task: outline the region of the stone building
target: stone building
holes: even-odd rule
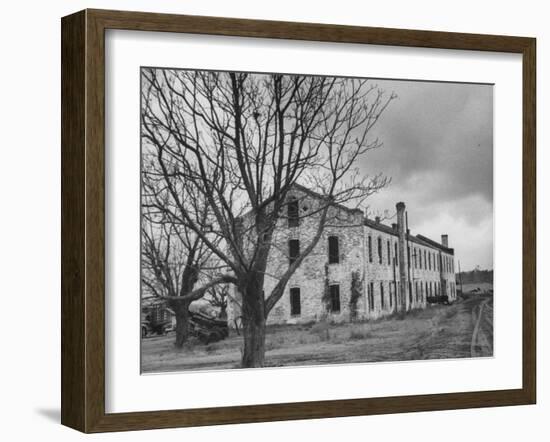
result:
[[[336,204],[330,206],[326,223],[319,241],[289,280],[284,293],[269,315],[267,324],[298,323],[326,320],[338,322],[359,319],[373,319],[391,314],[398,310],[407,311],[418,308],[425,308],[428,302],[445,295],[451,303],[456,299],[456,290],[454,260],[454,250],[448,247],[448,235],[442,235],[440,243],[420,235],[412,235],[407,227],[405,204],[401,202],[396,205],[396,222],[390,226],[382,223],[379,218],[369,220],[360,209],[352,209]],[[310,244],[318,229],[321,209],[324,203],[321,196],[297,184],[290,192],[286,216],[282,216],[272,237],[264,291],[268,294],[295,257]],[[228,305],[228,318],[230,325],[240,316],[239,295],[237,291]]]

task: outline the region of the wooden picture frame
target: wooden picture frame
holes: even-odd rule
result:
[[[62,304],[62,424],[84,432],[99,432],[332,417],[530,404],[536,401],[536,136],[536,42],[533,38],[300,23],[99,10],[84,10],[62,19]],[[107,29],[154,31],[297,40],[516,53],[522,55],[523,71],[523,352],[523,384],[519,389],[289,403],[108,414],[105,409],[105,132],[105,33]]]

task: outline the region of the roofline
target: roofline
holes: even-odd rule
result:
[[[426,247],[435,248],[454,256],[454,249],[452,248],[446,247],[439,243],[431,239],[420,234],[414,235],[408,235],[408,240]],[[369,227],[380,232],[392,235],[398,237],[398,231],[387,225],[379,223],[365,217],[364,221],[364,225]]]
[[[316,198],[321,199],[326,198],[326,196],[321,194],[306,187],[302,185],[297,183],[293,183],[290,187],[290,191],[292,188],[296,188]],[[359,213],[364,214],[363,210],[356,208],[350,208],[342,204],[338,203],[331,203],[330,205],[352,213]]]

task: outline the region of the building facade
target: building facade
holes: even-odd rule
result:
[[[405,203],[396,203],[396,222],[390,226],[382,223],[379,219],[369,220],[361,210],[338,205],[330,206],[321,237],[316,245],[290,278],[283,295],[268,316],[267,324],[301,323],[324,320],[338,322],[381,318],[399,310],[404,312],[419,308],[425,308],[427,304],[446,296],[450,302],[456,300],[456,289],[454,261],[454,250],[448,247],[448,235],[442,235],[441,244],[421,235],[412,235],[407,227]],[[264,286],[268,295],[297,255],[309,245],[317,232],[323,204],[321,196],[301,186],[295,186],[290,194],[285,216],[281,216],[272,238]],[[231,325],[240,315],[239,293],[235,292],[228,306],[228,320]]]

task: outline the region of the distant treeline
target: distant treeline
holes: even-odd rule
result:
[[[493,270],[484,270],[476,269],[471,271],[462,272],[457,275],[457,280],[463,284],[476,283],[493,283]]]

